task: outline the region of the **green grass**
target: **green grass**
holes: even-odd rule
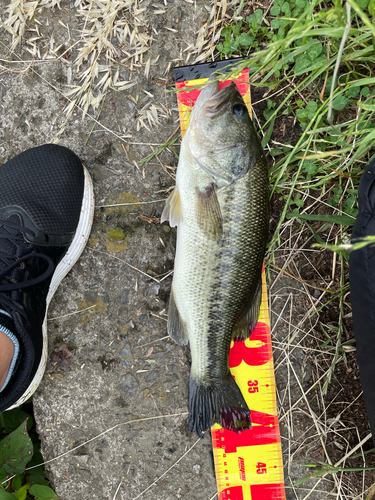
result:
[[[296,482],[294,486],[298,486],[311,479],[319,477],[323,477],[329,474],[335,474],[339,472],[356,472],[371,471],[375,470],[375,467],[335,467],[329,464],[322,462],[318,464],[306,464],[306,468],[307,467],[311,468],[316,470],[315,471]]]
[[[275,1],[270,11],[271,19],[270,28],[261,23],[261,15],[256,13],[235,25],[231,24],[222,31],[226,39],[216,47],[225,55],[227,46],[236,47],[238,38],[246,34],[254,39],[250,47],[258,50],[238,65],[239,70],[248,66],[252,86],[268,87],[275,91],[283,87],[289,88],[278,100],[270,97],[263,115],[266,120],[262,130],[265,135],[264,146],[268,145],[269,152],[273,159],[273,164],[270,170],[272,194],[278,193],[286,203],[269,249],[271,253],[279,240],[280,229],[286,218],[298,215],[306,220],[319,220],[315,214],[300,214],[306,205],[300,192],[318,190],[323,193],[330,191],[324,201],[335,210],[327,210],[326,221],[351,226],[357,213],[356,204],[357,188],[361,172],[374,151],[375,129],[373,119],[375,108],[375,79],[372,75],[375,61],[374,52],[374,26],[368,22],[374,11],[374,2],[360,1],[359,6],[351,1],[347,10],[342,1],[327,3],[315,0],[311,4],[304,1],[283,2]],[[276,146],[269,142],[276,119],[283,114],[294,116],[301,129],[301,134],[296,143]],[[341,54],[339,53],[345,30],[349,33]],[[333,119],[328,119],[330,105],[333,109]],[[336,63],[338,67],[338,77],[334,78]],[[241,53],[237,50],[228,54]]]

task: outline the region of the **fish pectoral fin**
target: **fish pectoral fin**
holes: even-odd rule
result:
[[[216,192],[216,187],[212,182],[202,191],[198,188],[196,188],[196,218],[198,225],[205,235],[211,239],[218,239],[221,237],[223,229],[221,211]]]
[[[181,202],[180,193],[177,185],[167,199],[166,204],[162,213],[161,220],[161,224],[165,221],[169,220],[170,226],[173,227],[178,225],[182,220]]]
[[[262,299],[262,280],[260,276],[254,296],[249,306],[243,314],[239,317],[234,326],[232,337],[234,340],[241,341],[248,339],[251,334],[254,330],[258,321],[260,310],[261,303]]]
[[[172,289],[171,291],[169,303],[167,328],[168,334],[170,338],[180,345],[187,345],[189,341],[186,326],[181,317],[177,308],[174,298]]]

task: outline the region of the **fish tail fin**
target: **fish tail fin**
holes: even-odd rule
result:
[[[191,430],[196,432],[201,437],[203,437],[203,432],[209,430],[214,423],[218,423],[224,428],[228,430],[233,430],[238,433],[251,428],[250,411],[230,371],[224,379],[205,384],[195,380],[193,376],[190,376],[189,385],[189,425]]]

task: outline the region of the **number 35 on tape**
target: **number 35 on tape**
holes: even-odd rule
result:
[[[218,490],[220,500],[285,500],[282,454],[276,401],[274,371],[265,276],[263,269],[262,280],[262,301],[260,315],[257,326],[249,339],[244,342],[232,342],[229,357],[229,364],[231,372],[240,388],[251,411],[252,428],[240,434],[223,429],[216,423],[212,428],[212,438]]]

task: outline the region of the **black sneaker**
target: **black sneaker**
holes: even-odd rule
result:
[[[20,405],[34,393],[44,374],[47,358],[47,310],[52,297],[61,281],[77,261],[87,242],[92,224],[94,208],[93,188],[91,178],[79,159],[73,152],[62,146],[48,144],[25,151],[0,167],[0,311],[0,324],[12,331],[19,341],[20,349],[17,365],[9,381],[0,394],[0,412]]]

